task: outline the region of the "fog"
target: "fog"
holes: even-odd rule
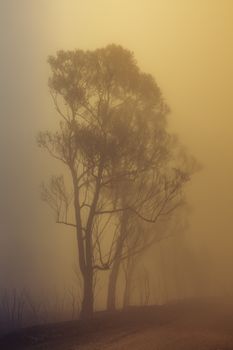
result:
[[[189,207],[188,226],[183,233],[185,246],[208,273],[212,294],[229,295],[233,293],[232,257],[233,235],[232,211],[233,205],[233,160],[232,156],[233,144],[233,98],[233,3],[229,0],[175,0],[127,0],[98,1],[62,0],[39,1],[21,0],[1,0],[0,5],[0,37],[1,57],[0,94],[1,98],[0,109],[1,122],[0,135],[1,186],[0,195],[0,288],[25,288],[35,294],[48,293],[52,295],[54,290],[62,291],[76,285],[77,281],[74,270],[77,253],[76,237],[72,229],[56,225],[52,212],[40,199],[39,184],[56,170],[60,173],[61,165],[39,150],[36,143],[36,136],[40,130],[55,129],[57,122],[55,110],[47,86],[49,71],[47,57],[59,50],[88,49],[92,50],[113,43],[119,44],[133,52],[140,68],[153,75],[171,109],[168,119],[169,130],[177,134],[187,149],[202,165],[202,169],[193,177],[186,190]],[[171,247],[166,248],[167,241],[160,245],[165,260],[171,259]],[[145,260],[149,266],[157,261],[149,251]],[[104,298],[100,291],[97,307],[103,307]],[[174,299],[178,296],[170,289],[169,299]],[[166,279],[173,273],[165,269]],[[162,273],[158,266],[157,274]],[[157,279],[154,283],[156,289]]]

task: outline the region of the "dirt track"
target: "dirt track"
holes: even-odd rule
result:
[[[91,350],[95,349],[128,350],[132,349],[133,350],[228,350],[233,349],[233,319],[229,313],[221,312],[215,312],[208,315],[204,312],[191,313],[187,318],[187,314],[182,317],[167,323],[160,325],[156,325],[146,328],[137,329],[117,335],[107,336],[98,342],[73,349]]]
[[[109,339],[102,342],[90,344],[85,346],[73,347],[73,349],[91,350],[95,349],[128,350],[130,349],[135,350],[208,350],[220,350],[233,349],[233,336],[228,334],[217,334],[210,332],[203,331],[187,332],[184,330],[173,327],[163,327],[159,330],[153,328],[141,331],[136,334],[130,334],[121,336],[121,337]]]
[[[85,324],[81,323],[69,323],[62,325],[45,326],[26,331],[19,334],[15,337],[7,339],[3,345],[0,344],[0,349],[5,350],[9,349],[46,350],[129,350],[227,350],[233,350],[233,310],[232,306],[221,304],[216,305],[210,304],[189,303],[165,306],[160,308],[156,307],[149,307],[146,309],[139,309],[131,310],[127,313],[119,313],[115,315],[101,315],[91,322]],[[30,343],[30,339],[37,340]]]

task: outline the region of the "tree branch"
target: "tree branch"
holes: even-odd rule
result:
[[[56,223],[61,224],[67,225],[68,226],[75,227],[76,229],[77,225],[75,224],[64,221],[57,220]]]

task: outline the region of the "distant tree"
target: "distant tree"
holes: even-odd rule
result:
[[[153,165],[153,168],[137,177],[133,184],[127,184],[127,188],[123,187],[121,191],[118,191],[118,196],[124,203],[123,207],[130,207],[130,203],[137,203],[137,214],[133,211],[123,211],[119,217],[119,231],[117,237],[115,249],[115,253],[109,278],[107,305],[108,310],[114,310],[116,306],[116,294],[117,280],[120,270],[121,265],[127,260],[125,271],[135,269],[135,260],[140,260],[145,253],[149,249],[155,244],[166,238],[171,237],[176,230],[172,227],[168,230],[168,224],[176,214],[178,208],[185,206],[185,200],[184,185],[197,168],[197,164],[193,159],[183,155],[182,157],[175,155],[180,146],[176,141],[175,143],[166,143],[167,151],[167,156],[158,163]],[[128,273],[126,288],[129,289],[132,273]],[[153,146],[157,149],[162,145]],[[129,295],[129,291],[125,293]],[[176,163],[176,168],[173,167]]]
[[[166,129],[166,117],[168,110],[159,89],[152,76],[141,72],[138,67],[131,52],[117,45],[111,45],[94,51],[61,51],[48,59],[52,73],[49,82],[49,86],[54,105],[60,119],[58,132],[43,132],[38,135],[38,145],[47,150],[51,156],[63,163],[71,175],[72,185],[71,193],[63,176],[53,177],[49,185],[42,187],[43,199],[55,210],[57,222],[75,228],[77,237],[79,266],[83,280],[83,297],[81,311],[81,316],[85,318],[92,316],[94,299],[93,292],[93,282],[96,271],[110,269],[117,258],[117,248],[119,236],[118,223],[124,222],[118,218],[133,213],[137,218],[152,223],[156,221],[158,216],[171,210],[174,206],[173,200],[174,192],[178,193],[189,177],[189,172],[176,166],[175,152],[171,151],[176,142]],[[128,195],[124,202],[121,195],[123,186],[133,190],[133,183],[138,187],[135,196]],[[102,253],[104,237],[111,231],[112,243],[105,254]],[[70,211],[72,205],[74,213],[74,221],[70,220]]]
[[[179,208],[174,205],[172,212],[171,210],[167,216],[162,215],[158,218],[157,222],[153,224],[148,224],[143,221],[139,222],[134,218],[128,228],[129,232],[128,232],[125,244],[126,246],[122,261],[122,269],[124,274],[125,284],[123,294],[123,308],[127,308],[130,304],[132,296],[136,291],[141,295],[148,296],[144,301],[148,300],[149,290],[148,292],[149,280],[148,271],[143,266],[149,251],[150,256],[157,254],[157,246],[163,241],[169,239],[170,241],[176,239],[185,229],[183,219],[184,215],[187,215],[187,206],[185,205],[184,198],[178,196],[177,200],[180,205]],[[156,277],[154,270],[155,266],[152,271],[152,276]],[[170,260],[168,255],[166,260]],[[136,282],[138,286],[134,286]]]

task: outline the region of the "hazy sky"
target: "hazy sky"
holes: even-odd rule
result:
[[[233,0],[58,0],[0,0],[0,61],[1,65],[0,78],[0,159],[1,169],[0,212],[0,269],[2,277],[0,285],[22,282],[28,284],[34,274],[43,282],[45,268],[52,283],[67,277],[67,272],[73,262],[76,249],[74,233],[55,226],[51,213],[39,199],[39,183],[54,170],[45,154],[41,154],[36,147],[35,138],[38,131],[42,129],[53,128],[55,121],[52,103],[48,94],[47,83],[49,72],[46,62],[47,56],[55,53],[59,49],[92,49],[112,43],[120,44],[133,51],[141,69],[154,75],[172,111],[169,120],[170,129],[179,134],[182,141],[193,155],[202,163],[203,169],[193,180],[188,190],[188,196],[192,209],[189,234],[190,240],[199,249],[209,249],[219,259],[230,257],[233,244],[233,120]]]

